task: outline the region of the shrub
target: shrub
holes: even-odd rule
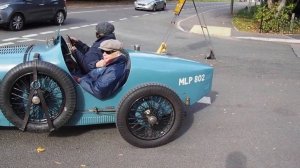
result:
[[[290,27],[291,18],[293,9],[294,9],[295,5],[291,3],[282,8],[282,10],[278,12],[277,9],[279,4],[277,3],[276,3],[270,8],[269,9],[266,5],[262,5],[258,7],[257,8],[254,16],[257,23],[260,23],[260,27],[263,32],[276,32],[274,33],[289,31]]]

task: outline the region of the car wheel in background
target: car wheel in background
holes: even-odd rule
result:
[[[10,20],[9,25],[9,29],[13,31],[19,31],[23,29],[24,25],[24,18],[22,14],[18,13],[17,13],[13,15]]]
[[[153,9],[154,12],[157,11],[157,7],[156,4],[154,4]]]
[[[164,4],[162,10],[165,10],[166,8],[166,4]]]
[[[57,25],[63,24],[63,23],[65,20],[65,15],[63,11],[59,11],[55,14],[54,19],[54,24]]]
[[[184,110],[182,102],[175,92],[165,86],[158,84],[151,84],[145,84],[132,90],[126,95],[125,95],[118,108],[117,113],[117,127],[122,137],[129,143],[135,146],[143,148],[147,148],[160,146],[169,142],[173,140],[176,136],[181,126],[184,116]]]
[[[69,75],[59,68],[51,63],[40,61],[32,61],[20,64],[19,64],[8,72],[3,79],[0,88],[1,93],[0,96],[0,102],[1,110],[6,118],[13,124],[20,129],[24,131],[26,130],[32,132],[48,132],[63,126],[71,117],[74,112],[76,103],[76,94],[74,84]]]

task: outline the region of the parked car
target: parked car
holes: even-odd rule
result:
[[[14,126],[23,131],[38,132],[54,131],[63,126],[76,126],[115,123],[122,137],[129,143],[138,147],[155,147],[168,143],[176,137],[189,106],[196,103],[211,91],[213,75],[213,68],[205,64],[172,56],[165,56],[131,50],[122,51],[127,56],[126,67],[123,73],[123,77],[117,85],[118,87],[111,97],[99,99],[82,88],[72,77],[74,62],[68,44],[58,31],[57,37],[45,44],[0,47],[0,126]]]
[[[154,11],[161,10],[165,10],[166,6],[166,0],[136,0],[134,3],[135,9],[138,10],[149,10]]]
[[[22,30],[25,24],[27,23],[39,21],[43,21],[47,20],[52,21],[55,25],[63,24],[67,16],[66,0],[1,0],[0,5],[0,25],[7,27],[11,30],[16,31]]]

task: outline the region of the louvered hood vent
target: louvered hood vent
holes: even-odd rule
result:
[[[16,54],[25,53],[25,52],[28,47],[29,46],[23,45],[19,45],[17,46],[10,46],[0,47],[0,55],[11,54]]]

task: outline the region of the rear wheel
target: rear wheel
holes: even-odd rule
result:
[[[24,25],[24,18],[21,14],[17,13],[13,15],[10,20],[9,25],[9,29],[13,31],[19,31],[23,29]]]
[[[0,103],[1,109],[6,118],[19,129],[34,132],[42,132],[51,131],[60,127],[68,121],[74,112],[76,101],[76,97],[75,88],[72,80],[65,72],[54,65],[46,62],[37,61],[33,61],[20,64],[9,71],[3,79],[0,88]]]
[[[184,116],[184,112],[183,105],[179,97],[173,91],[166,87],[158,84],[146,84],[135,89],[127,94],[123,100],[122,100],[117,112],[117,126],[120,133],[123,138],[129,143],[135,146],[144,148],[155,147],[165,144],[173,140],[176,136],[179,130],[183,120]]]

